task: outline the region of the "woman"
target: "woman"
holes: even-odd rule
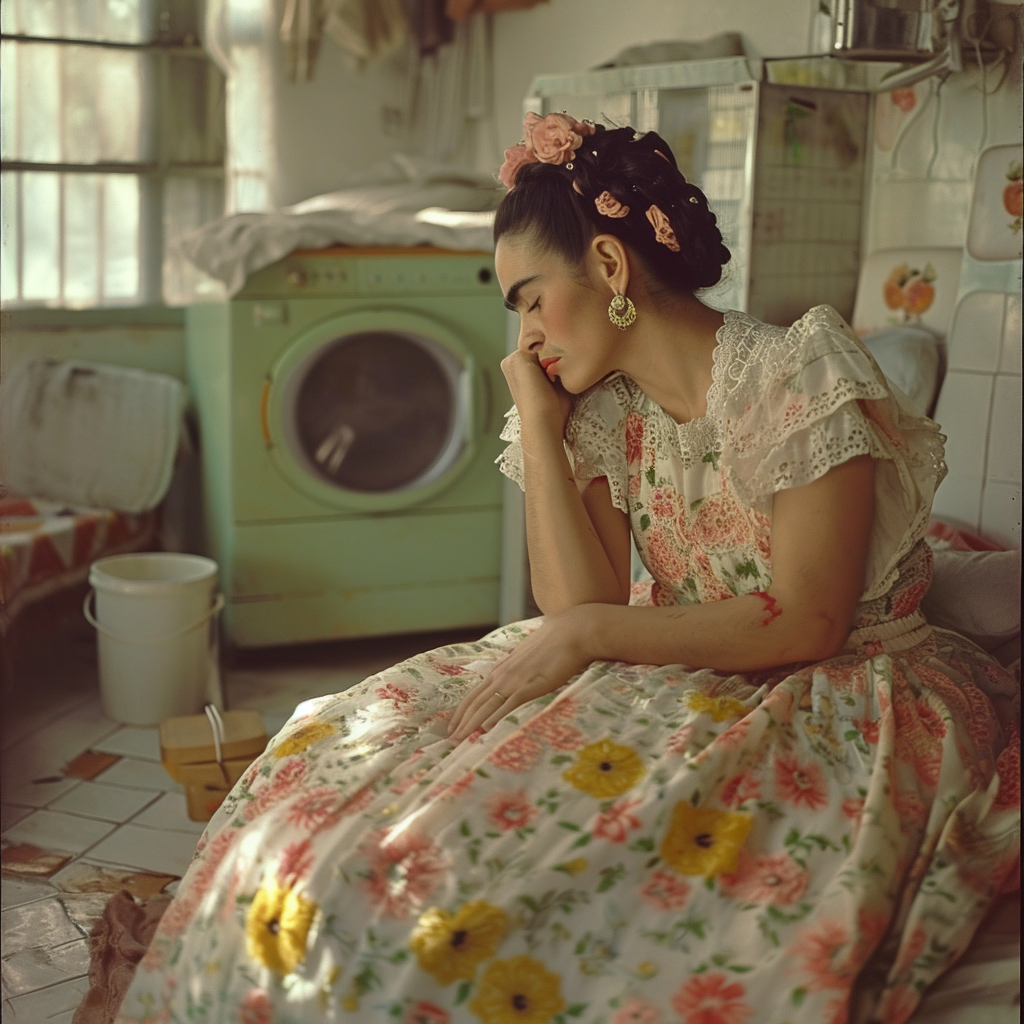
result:
[[[528,116],[524,143],[508,151],[500,177],[512,188],[495,217],[496,269],[509,306],[520,314],[519,348],[503,364],[515,400],[501,469],[525,486],[534,594],[545,617],[500,629],[479,641],[413,658],[339,695],[306,702],[217,813],[127,997],[120,1019],[260,1021],[552,1022],[725,1024],[908,1019],[926,986],[961,953],[989,904],[1014,871],[1019,829],[1012,677],[965,639],[928,627],[917,608],[931,575],[925,540],[931,498],[945,468],[937,425],[912,413],[835,311],[820,305],[787,330],[705,306],[694,293],[717,283],[729,256],[703,194],[680,175],[665,140],[626,129],[603,131],[563,115]],[[630,595],[631,535],[655,582]]]

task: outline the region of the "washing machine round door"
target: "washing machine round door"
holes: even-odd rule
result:
[[[472,403],[473,361],[456,337],[434,321],[409,313],[377,311],[334,318],[298,339],[272,370],[268,398],[272,453],[279,468],[307,494],[334,506],[364,509],[403,507],[426,499],[451,482],[472,455]]]

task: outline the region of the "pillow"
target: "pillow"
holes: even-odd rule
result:
[[[903,325],[870,332],[861,339],[889,381],[910,398],[915,410],[921,415],[928,415],[933,411],[941,380],[943,344],[939,337],[928,329],[919,325]]]
[[[1021,551],[966,551],[945,547],[933,549],[934,573],[932,584],[922,600],[921,609],[928,622],[936,626],[953,630],[968,638],[987,651],[993,652],[1020,634],[1021,570]]]

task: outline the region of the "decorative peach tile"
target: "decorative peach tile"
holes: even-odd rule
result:
[[[88,750],[77,756],[62,769],[63,774],[68,777],[84,780],[91,780],[118,761],[121,756],[110,753]]]
[[[4,833],[5,840],[16,843],[30,843],[46,850],[76,854],[84,852],[112,831],[111,823],[48,810],[41,810],[35,812]]]
[[[0,851],[0,858],[4,871],[25,877],[48,877],[67,864],[73,858],[68,854],[59,854],[40,849],[30,844],[19,844],[17,845],[5,845]]]
[[[114,865],[120,865],[179,876],[183,875],[189,866],[198,840],[197,836],[184,833],[160,831],[127,824],[120,827],[89,851],[92,859]]]
[[[153,801],[155,793],[86,781],[52,803],[50,809],[117,823],[126,821]]]
[[[83,937],[68,917],[55,895],[48,899],[13,908],[0,914],[0,928],[2,932],[4,956],[9,957],[20,951],[34,947],[49,948],[79,939]]]

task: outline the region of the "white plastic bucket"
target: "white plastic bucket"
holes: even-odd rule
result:
[[[207,702],[212,680],[216,678],[216,652],[211,641],[211,622],[223,604],[223,596],[215,597],[218,563],[200,556],[172,553],[148,553],[106,557],[92,564],[88,578],[97,599],[95,617],[90,610],[91,592],[85,603],[85,617],[97,629],[102,702],[107,717],[129,725],[153,726],[169,717],[199,713]]]

